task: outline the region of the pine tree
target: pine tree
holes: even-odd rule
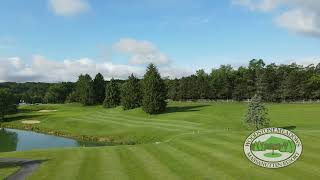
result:
[[[79,96],[79,100],[81,104],[86,105],[93,105],[94,103],[93,85],[92,78],[91,79],[90,75],[87,74],[85,75],[80,75],[78,80],[77,83],[77,93]]]
[[[144,76],[143,85],[143,100],[142,102],[144,111],[150,114],[155,114],[160,113],[165,111],[167,103],[166,102],[166,89],[164,81],[162,80],[160,75],[155,65],[151,64],[147,67],[147,71]]]
[[[136,108],[141,106],[142,102],[142,96],[140,84],[139,80],[132,74],[124,84],[123,83],[121,94],[121,105],[122,105],[124,110],[127,110]]]
[[[257,95],[255,95],[251,100],[251,101],[249,104],[248,111],[246,117],[246,123],[251,127],[257,130],[269,126],[269,120],[267,117],[267,110],[262,101],[261,97]]]
[[[119,87],[116,81],[112,78],[110,82],[107,84],[106,89],[106,96],[104,101],[103,104],[105,108],[112,108],[117,106],[120,105],[120,92]]]
[[[105,89],[106,87],[103,75],[99,73],[95,76],[95,77],[93,81],[94,100],[96,104],[102,104],[105,98]]]

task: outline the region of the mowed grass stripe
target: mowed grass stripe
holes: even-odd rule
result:
[[[53,157],[46,162],[42,163],[40,167],[36,172],[31,175],[30,179],[61,179],[76,180],[78,176],[80,169],[79,169],[83,159],[84,153],[80,148],[76,148],[78,149],[67,150],[58,153]]]
[[[132,146],[128,146],[124,148],[118,148],[116,152],[118,153],[120,159],[121,165],[123,168],[124,173],[131,179],[137,180],[146,179],[151,180],[152,178],[152,176],[149,171],[147,171],[141,167],[143,167],[143,166],[139,161],[139,159],[137,158],[131,153],[130,148],[136,148]]]
[[[117,123],[120,125],[131,125],[137,127],[145,126],[148,127],[159,128],[167,130],[184,130],[188,129],[195,130],[200,128],[189,127],[177,125],[170,125],[163,123],[144,122],[139,121],[131,120],[115,117],[98,117],[94,115],[91,115],[89,116],[77,118],[71,118],[74,119],[81,120],[85,120],[88,122],[112,122]]]
[[[152,177],[152,179],[156,179],[161,180],[165,179],[166,180],[170,179],[174,180],[178,180],[180,179],[179,176],[172,171],[165,165],[160,162],[162,161],[160,161],[147,151],[142,147],[144,146],[138,146],[140,147],[133,148],[129,148],[129,150],[131,153],[131,155],[135,156],[141,164],[142,166],[141,168],[145,169]]]
[[[169,119],[167,118],[171,118],[173,117],[168,117],[158,116],[158,118],[154,118],[154,115],[152,118],[152,115],[149,115],[149,117],[141,117],[143,116],[137,117],[136,114],[128,115],[124,113],[126,112],[120,112],[116,113],[111,111],[104,112],[102,111],[98,111],[95,113],[102,115],[108,114],[109,115],[114,115],[123,117],[129,119],[129,118],[132,119],[146,121],[154,121],[166,123],[172,124],[170,123],[177,124],[182,124],[194,126],[200,126],[203,124],[199,122],[192,122],[183,120]],[[164,118],[166,119],[163,119]]]
[[[157,146],[158,149],[161,154],[164,154],[164,158],[168,157],[168,165],[171,169],[181,171],[182,174],[188,178],[185,179],[216,179],[214,178],[223,179],[232,179],[232,177],[224,172],[224,171],[218,168],[209,165],[208,162],[198,158],[198,157],[186,152],[185,151],[168,144],[162,144]],[[180,166],[174,167],[175,164],[173,162]],[[171,163],[170,161],[171,158]]]
[[[104,115],[100,115],[94,114],[96,115],[92,115],[89,117],[93,117],[101,119],[106,119],[110,118],[119,120],[127,122],[139,123],[140,124],[153,125],[158,126],[158,125],[162,126],[171,127],[181,128],[188,129],[202,129],[203,131],[203,128],[198,125],[186,125],[182,123],[177,123],[173,124],[166,122],[157,121],[157,122],[151,120],[147,120],[139,119],[133,120],[135,119],[131,117],[115,116],[110,116],[108,113],[108,116]]]
[[[231,150],[227,150],[231,147],[221,146],[216,146],[212,147],[198,143],[194,143],[194,141],[182,141],[175,144],[176,147],[199,158],[204,161],[208,161],[209,165],[222,170],[227,174],[234,178],[231,179],[248,179],[257,178],[262,175],[262,177],[270,177],[270,174],[261,170],[261,168],[254,165],[247,161],[242,152]],[[273,173],[274,178],[282,179],[283,178],[287,178],[287,176],[282,174]],[[258,173],[247,173],[251,171],[251,170],[258,171]]]
[[[174,172],[180,176],[180,179],[195,179],[199,178],[200,175],[199,174],[196,170],[195,172],[195,168],[191,166],[186,164],[183,160],[177,159],[176,155],[174,155],[170,154],[163,150],[164,145],[153,146],[147,145],[146,147],[145,145],[146,152],[147,151],[160,161],[161,163],[166,165],[170,170]]]
[[[112,119],[114,118],[102,119],[95,119],[95,117],[83,117],[79,118],[70,118],[68,119],[74,120],[80,122],[78,121],[83,121],[85,122],[99,124],[103,123],[108,124],[108,123],[113,124],[115,124],[121,127],[132,127],[136,128],[143,127],[153,128],[168,131],[183,131],[183,129],[175,128],[171,128],[158,126],[148,125],[138,123],[130,122],[131,121],[123,122],[126,120]]]
[[[82,178],[85,179],[102,179],[100,180],[109,179],[120,179],[125,180],[129,179],[129,178],[125,172],[123,165],[121,164],[119,154],[115,151],[117,151],[117,147],[108,147],[104,148],[95,148],[90,152],[87,153],[91,153],[95,154],[98,159],[96,161],[92,161],[91,164],[93,171],[94,172],[88,172],[88,178]]]
[[[79,174],[77,175],[77,179],[96,179],[96,173],[94,172],[97,172],[99,167],[98,166],[98,165],[94,163],[97,162],[99,158],[98,155],[99,154],[97,150],[93,149],[83,149],[84,156],[82,158],[82,162],[77,166],[80,166],[79,170]]]

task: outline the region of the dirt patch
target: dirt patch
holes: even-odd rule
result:
[[[24,124],[39,124],[40,122],[41,121],[33,120],[26,120],[21,122]]]
[[[54,112],[58,111],[56,110],[41,110],[37,112],[43,113]]]

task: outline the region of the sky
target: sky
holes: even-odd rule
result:
[[[172,78],[190,75],[198,69],[204,69],[209,73],[212,68],[217,68],[223,64],[229,64],[235,67],[247,65],[250,60],[256,58],[263,59],[267,63],[289,63],[296,62],[303,65],[320,63],[320,1],[316,0],[222,0],[216,1],[206,0],[60,0],[1,0],[0,10],[0,82],[10,81],[21,82],[49,82],[76,81],[78,75],[87,73],[94,77],[96,73],[101,72],[106,79],[115,78],[124,79],[132,73],[139,77],[143,75],[148,64],[153,63],[157,65],[162,76]]]

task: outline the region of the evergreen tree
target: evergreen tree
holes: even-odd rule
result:
[[[106,94],[105,99],[103,103],[104,107],[107,108],[112,108],[117,106],[120,105],[120,92],[119,87],[116,81],[112,78],[110,82],[106,84]]]
[[[104,80],[104,78],[102,74],[98,73],[95,77],[93,81],[94,100],[96,104],[102,104],[105,98],[105,92],[106,84]]]
[[[121,98],[121,105],[122,105],[124,110],[127,110],[136,108],[141,106],[142,102],[142,96],[140,84],[138,79],[132,74],[128,79],[127,82],[124,83],[122,87]]]
[[[260,96],[256,95],[251,99],[251,101],[249,104],[248,111],[246,117],[246,123],[251,127],[257,130],[265,127],[269,126],[269,120],[267,117],[267,110],[262,102],[262,100]]]
[[[180,90],[179,85],[179,80],[177,79],[173,79],[175,80],[170,80],[167,82],[168,92],[168,98],[174,101],[180,100],[179,99]]]
[[[5,115],[12,114],[17,112],[17,106],[16,104],[14,95],[12,93],[5,89],[0,89],[0,122],[3,121]]]
[[[150,114],[155,114],[160,113],[165,111],[167,105],[166,100],[166,89],[164,81],[162,80],[160,75],[155,65],[151,64],[147,67],[147,71],[144,76],[143,83],[143,100],[142,102],[144,111]]]
[[[85,75],[80,75],[78,80],[77,83],[77,95],[78,93],[80,103],[84,105],[93,105],[94,103],[93,85],[92,78],[90,77],[91,76],[87,74]]]
[[[212,99],[213,93],[212,95],[211,90],[209,78],[208,74],[202,69],[201,69],[196,72],[197,79],[197,83],[196,85],[198,89],[198,93],[199,97],[196,99]]]

